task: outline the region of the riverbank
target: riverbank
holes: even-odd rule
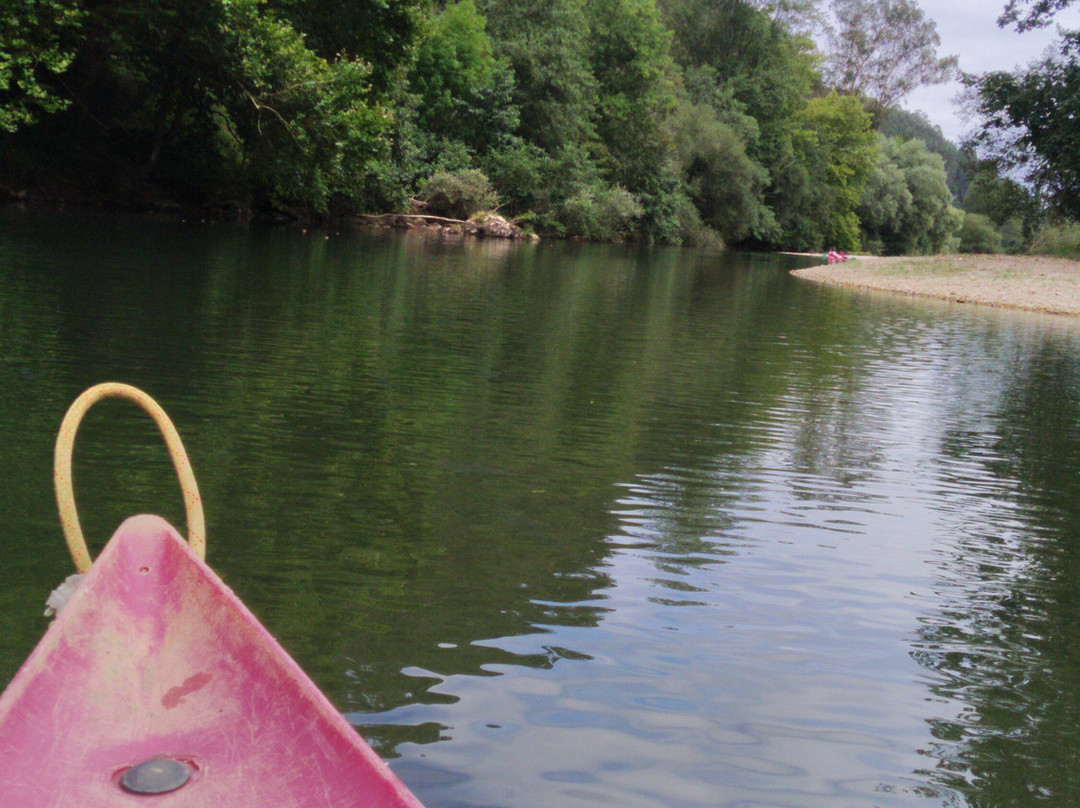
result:
[[[816,282],[966,303],[1073,316],[1080,316],[1080,262],[1044,256],[972,255],[945,255],[916,257],[867,257],[838,264],[817,266],[793,271],[792,275]]]

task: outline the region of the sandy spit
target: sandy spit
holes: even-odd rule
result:
[[[868,257],[837,264],[794,270],[792,275],[812,281],[951,301],[1057,314],[1080,316],[1080,261],[1039,256],[973,255],[944,255],[940,256],[883,258]]]

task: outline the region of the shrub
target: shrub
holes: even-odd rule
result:
[[[1003,248],[1002,236],[989,217],[979,213],[966,213],[960,233],[959,253],[1000,253]]]
[[[427,205],[427,211],[433,214],[465,219],[480,211],[492,209],[497,205],[497,197],[488,178],[483,172],[473,169],[467,169],[454,172],[439,171],[429,178],[420,193],[420,197]]]
[[[484,167],[507,202],[507,210],[515,216],[530,211],[540,219],[549,220],[556,209],[572,197],[600,184],[598,169],[585,148],[572,145],[564,147],[549,155],[537,146],[520,141],[514,141],[487,156]]]
[[[1025,252],[1027,245],[1025,238],[1025,225],[1020,216],[1015,216],[1005,220],[999,227],[1002,238],[1002,246],[1005,253],[1012,254],[1019,254]]]
[[[1080,223],[1072,222],[1066,222],[1045,227],[1037,234],[1029,250],[1031,254],[1050,255],[1080,260]]]
[[[723,238],[713,229],[704,223],[695,205],[683,190],[678,189],[664,189],[661,193],[642,199],[645,214],[641,223],[642,232],[649,240],[667,244],[680,244],[721,250],[724,246]]]
[[[619,240],[633,232],[636,221],[643,215],[644,209],[635,196],[623,188],[617,186],[609,189],[589,189],[570,198],[561,206],[558,216],[565,229],[565,235],[594,240]]]

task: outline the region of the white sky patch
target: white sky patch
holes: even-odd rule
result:
[[[926,16],[935,22],[941,40],[940,55],[957,54],[962,71],[978,74],[996,70],[1010,70],[1028,65],[1043,55],[1058,39],[1057,25],[1069,29],[1080,29],[1080,8],[1073,6],[1054,17],[1055,25],[1021,34],[1010,28],[998,28],[997,21],[1005,5],[1005,0],[920,0],[919,4]],[[957,143],[975,127],[976,121],[966,121],[956,100],[962,88],[958,81],[921,89],[900,102],[904,110],[925,112],[931,122],[939,126],[947,138]]]

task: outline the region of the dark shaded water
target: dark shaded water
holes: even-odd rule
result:
[[[51,445],[66,407],[82,389],[104,379],[130,382],[155,395],[176,422],[191,456],[207,508],[210,562],[430,808],[469,806],[1074,806],[1080,797],[1080,323],[822,289],[790,278],[781,259],[604,246],[467,244],[368,234],[323,238],[293,232],[7,212],[0,215],[0,683],[8,680],[43,631],[42,600],[69,571],[51,493]],[[126,402],[104,402],[89,414],[76,449],[76,494],[95,549],[127,514],[151,510],[182,526],[181,500],[154,427]]]

